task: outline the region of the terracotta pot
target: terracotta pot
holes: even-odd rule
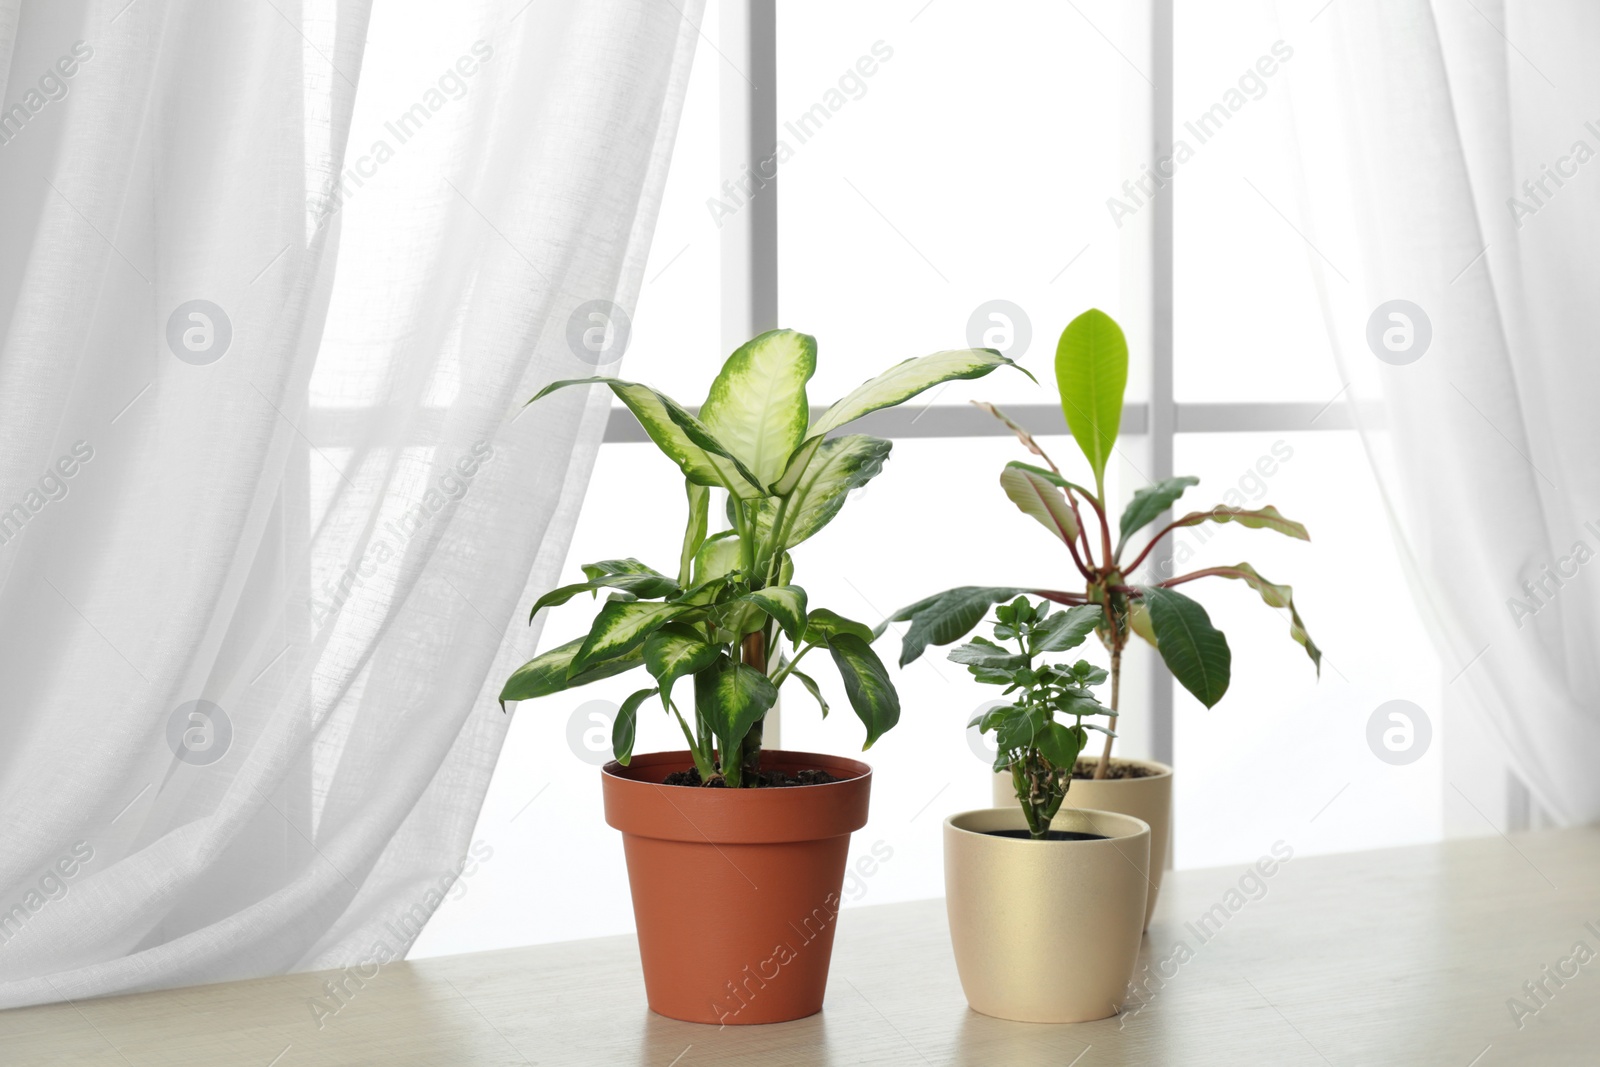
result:
[[[762,753],[762,768],[795,772],[811,767],[845,780],[825,785],[731,790],[662,785],[667,774],[693,766],[688,751],[635,756],[627,768],[613,761],[602,768],[606,822],[622,832],[649,1008],[659,1014],[683,1021],[722,1024],[770,1023],[801,1018],[821,1010],[851,833],[867,822],[871,770],[865,763],[835,756],[776,750]]]
[[[1139,953],[1149,865],[1150,826],[1137,818],[1110,812],[1061,809],[1050,828],[1104,835],[1104,840],[1054,841],[989,836],[988,830],[1026,830],[1025,816],[1015,804],[1009,808],[965,812],[946,819],[944,826],[946,900],[953,947],[962,988],[972,1009],[986,1015],[1026,1022],[1065,1023],[1103,1019],[1116,1013],[1124,999]]]
[[[1074,780],[1069,789],[1063,807],[1109,811],[1132,816],[1149,824],[1151,831],[1150,887],[1144,920],[1144,929],[1148,929],[1155,908],[1163,873],[1170,862],[1173,769],[1166,764],[1147,760],[1113,758],[1112,765],[1133,764],[1154,772],[1148,777],[1129,779]],[[994,803],[1000,807],[1014,806],[1017,802],[1009,771],[995,775],[993,786]]]

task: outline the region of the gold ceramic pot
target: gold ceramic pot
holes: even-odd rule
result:
[[[990,830],[1026,830],[1026,821],[1019,806],[971,811],[949,817],[944,824],[946,899],[954,953],[963,990],[972,1008],[983,1014],[1018,1021],[1054,1023],[1083,1022],[1112,1016],[1122,1004],[1138,957],[1148,887],[1150,826],[1135,817],[1109,812],[1063,808],[1052,822],[1051,829],[1102,834],[1106,840],[1050,841],[990,836]]]
[[[1173,769],[1157,761],[1114,758],[1111,765],[1132,764],[1154,772],[1147,777],[1126,779],[1073,780],[1063,804],[1063,808],[1095,809],[1129,815],[1148,823],[1151,831],[1149,891],[1143,929],[1148,929],[1155,908],[1163,872],[1170,862],[1171,816]],[[993,795],[996,806],[1015,806],[1017,802],[1010,770],[994,775]]]

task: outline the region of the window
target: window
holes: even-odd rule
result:
[[[745,157],[776,159],[777,244],[754,250],[773,271],[780,322],[819,336],[819,371],[810,392],[818,407],[897,359],[970,342],[1004,348],[1040,377],[1042,389],[1011,373],[947,387],[914,411],[883,475],[857,494],[826,534],[797,552],[798,574],[817,604],[870,620],[947,585],[1025,580],[1064,569],[1054,545],[992,489],[999,468],[1019,447],[965,400],[994,400],[1034,428],[1059,462],[1080,462],[1053,397],[1053,341],[1072,314],[1097,305],[1123,322],[1133,354],[1122,454],[1109,479],[1117,500],[1166,471],[1200,476],[1188,503],[1209,504],[1231,489],[1307,523],[1312,545],[1229,526],[1174,546],[1194,566],[1249,559],[1273,580],[1293,584],[1312,632],[1327,653],[1320,682],[1279,615],[1235,583],[1217,582],[1201,596],[1234,648],[1234,683],[1223,703],[1206,712],[1139,646],[1126,666],[1122,751],[1176,763],[1175,863],[1184,868],[1251,860],[1280,837],[1304,854],[1436,839],[1442,832],[1439,715],[1431,751],[1411,766],[1390,766],[1368,750],[1368,717],[1391,698],[1437,708],[1441,670],[1410,604],[1402,598],[1374,605],[1369,588],[1400,588],[1400,570],[1365,456],[1344,412],[1294,205],[1287,80],[1294,35],[1251,8],[1221,12],[1193,5],[1026,1],[990,6],[919,0],[865,5],[776,2],[775,72],[748,69],[721,2],[711,2],[625,369],[693,404],[734,340],[718,332],[727,309],[726,232],[748,209],[733,174],[716,163],[744,131],[724,121],[729,101],[774,75],[776,146]],[[464,903],[443,905],[414,952],[420,955],[623,932],[632,926],[620,847],[603,823],[596,770],[608,752],[608,717],[635,682],[614,678],[517,713],[478,830],[498,851]],[[871,818],[851,849],[887,845],[891,855],[849,903],[925,898],[942,891],[939,823],[950,812],[989,804],[989,770],[962,727],[989,693],[935,652],[897,675],[903,720],[871,753],[878,785]],[[567,565],[624,554],[675,560],[683,501],[669,464],[617,419],[599,459]],[[818,671],[834,713],[824,722],[802,690],[786,693],[780,722],[784,748],[853,752],[862,733],[835,681]],[[1191,142],[1168,193],[1156,195],[1151,143]],[[551,612],[542,647],[582,633],[593,606],[577,602]],[[680,746],[670,719],[642,715],[639,750]]]

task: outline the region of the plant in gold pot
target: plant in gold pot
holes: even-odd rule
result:
[[[650,680],[622,703],[614,727],[615,760],[602,770],[606,820],[623,834],[649,1005],[660,1014],[697,1023],[762,1023],[803,1017],[821,1009],[849,836],[866,822],[871,770],[857,760],[763,749],[763,722],[785,681],[799,681],[828,712],[816,681],[799,667],[818,648],[830,656],[870,745],[899,720],[899,702],[885,667],[871,648],[873,629],[812,604],[794,577],[793,549],[822,529],[841,509],[849,492],[877,476],[892,447],[887,439],[837,432],[866,413],[893,406],[945,381],[978,378],[1011,362],[992,349],[948,351],[902,362],[844,396],[813,421],[805,388],[816,367],[816,341],[806,334],[777,329],[752,339],[727,358],[697,415],[651,387],[610,377],[555,382],[532,399],[572,386],[605,385],[625,404],[685,479],[688,518],[676,569],[658,570],[630,558],[585,565],[585,579],[539,597],[534,612],[584,593],[608,593],[586,636],[546,651],[516,671],[503,686],[501,703],[542,697],[643,667]],[[674,719],[689,746],[683,751],[634,756],[637,717],[652,706]],[[711,532],[713,511],[725,513],[729,528]]]
[[[902,609],[893,619],[912,623],[904,634],[900,665],[912,662],[931,644],[946,644],[963,638],[993,605],[1027,592],[1067,606],[1087,606],[1095,617],[1094,631],[1109,654],[1110,711],[1118,714],[1124,652],[1135,633],[1155,648],[1177,681],[1209,709],[1221,700],[1230,682],[1231,654],[1225,635],[1213,626],[1205,608],[1177,588],[1205,578],[1234,579],[1254,590],[1269,607],[1287,610],[1290,634],[1320,671],[1321,652],[1308,635],[1289,586],[1270,582],[1248,563],[1204,568],[1183,574],[1150,574],[1153,552],[1177,530],[1212,523],[1231,523],[1310,541],[1306,529],[1269,506],[1250,508],[1222,505],[1188,513],[1160,527],[1152,537],[1142,533],[1199,481],[1191,476],[1169,478],[1137,490],[1121,514],[1114,536],[1104,474],[1118,437],[1129,355],[1123,331],[1108,315],[1091,308],[1064,329],[1057,347],[1055,371],[1064,418],[1092,474],[1093,489],[1067,478],[1029,432],[991,405],[980,405],[1003,421],[1044,466],[1012,461],[999,476],[1004,494],[1023,512],[1040,523],[1063,548],[1078,589],[959,586]],[[1149,760],[1113,759],[1114,731],[1109,731],[1097,760],[1081,760],[1072,771],[1078,783],[1066,803],[1120,812],[1143,819],[1152,826],[1151,890],[1144,920],[1149,924],[1169,847],[1172,767]],[[995,803],[1004,803],[1012,785],[1003,771],[994,780]]]
[[[1106,680],[1108,672],[1081,659],[1071,665],[1043,663],[1045,657],[1077,647],[1099,623],[1096,605],[1080,605],[1052,614],[1049,602],[1020,597],[995,609],[994,640],[979,637],[951,652],[949,658],[965,665],[978,681],[1003,687],[1003,702],[983,712],[969,724],[997,737],[995,769],[1008,777],[1016,805],[954,814],[944,824],[946,900],[954,953],[964,992],[974,1010],[997,1017],[1034,1022],[1080,1022],[1115,1014],[1134,970],[1143,926],[1150,859],[1150,828],[1130,815],[1062,806],[1073,785],[1073,769],[1093,729],[1110,735],[1111,710],[1098,702],[1091,689]]]

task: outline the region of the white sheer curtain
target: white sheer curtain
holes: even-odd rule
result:
[[[1577,0],[1478,0],[1466,4],[1403,0],[1335,0],[1308,23],[1303,5],[1283,5],[1282,25],[1298,50],[1291,74],[1306,194],[1298,206],[1324,293],[1331,335],[1425,612],[1446,662],[1446,702],[1469,708],[1468,728],[1491,737],[1547,815],[1564,825],[1600,819],[1600,672],[1600,423],[1595,420],[1600,370],[1593,348],[1600,321],[1600,262],[1592,238],[1600,229],[1600,72],[1591,57],[1600,40],[1600,7]],[[1385,602],[1402,591],[1373,588],[1373,625],[1382,626]],[[1384,308],[1397,299],[1422,309]]]
[[[569,342],[571,322],[591,328],[590,301],[633,306],[697,34],[700,5],[553,0],[439,4],[320,0],[217,4],[206,0],[0,0],[0,330],[0,1007],[399,957],[458,871],[507,723],[493,695],[538,637],[524,625],[528,587],[548,587],[560,567],[607,413],[606,398],[572,394],[518,416],[520,403],[547,380],[591,373],[611,356]]]

